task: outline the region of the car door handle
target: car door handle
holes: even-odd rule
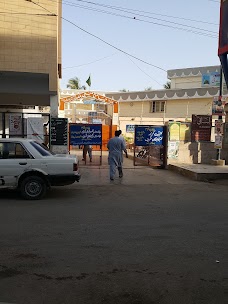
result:
[[[19,162],[20,165],[27,165],[27,162]]]

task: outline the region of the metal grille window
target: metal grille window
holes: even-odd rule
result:
[[[151,112],[154,113],[165,112],[165,101],[153,101],[151,104]]]

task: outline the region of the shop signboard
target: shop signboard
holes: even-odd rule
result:
[[[191,140],[192,142],[209,141],[211,140],[211,134],[212,120],[212,116],[210,115],[192,115],[192,123],[191,136]]]

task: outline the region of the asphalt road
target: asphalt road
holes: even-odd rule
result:
[[[123,184],[117,181],[103,185],[89,185],[81,183],[69,187],[52,189],[45,200],[33,202],[21,200],[15,192],[0,191],[0,302],[16,303],[51,304],[150,304],[154,303],[167,304],[228,304],[228,223],[227,219],[228,207],[228,186],[189,181],[166,171],[146,171],[142,169],[139,173],[151,174],[151,183],[144,184],[137,183],[137,179],[128,183],[126,175]],[[157,173],[159,182],[155,183]],[[128,175],[132,177],[131,170]]]

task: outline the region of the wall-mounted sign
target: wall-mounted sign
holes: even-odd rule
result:
[[[92,121],[93,124],[102,124],[102,120],[100,119],[93,118]]]
[[[135,129],[135,125],[126,125],[126,133],[134,133]]]
[[[180,123],[178,122],[170,122],[169,125],[169,140],[172,141],[179,141],[180,139]]]
[[[100,102],[98,102],[95,100],[84,100],[83,102],[84,104],[88,104],[92,105],[93,104],[98,104],[99,103],[100,105]]]
[[[66,118],[56,118],[52,117],[51,120],[51,124],[50,126],[51,130],[50,135],[50,139],[51,145],[67,146],[68,144],[68,119]]]
[[[211,139],[211,134],[212,120],[212,116],[208,115],[192,115],[192,123],[191,136],[191,140],[192,142],[199,141],[210,141]]]
[[[179,146],[180,142],[178,141],[169,141],[168,144],[168,158],[171,159],[176,159],[178,158],[179,150]]]
[[[217,115],[222,116],[220,115],[225,115],[224,109],[225,101],[226,100],[219,98],[221,97],[214,97],[212,105],[212,115]]]
[[[223,137],[220,135],[216,135],[215,137],[215,141],[214,148],[218,149],[222,149],[222,145]]]
[[[146,146],[159,145],[163,145],[164,137],[164,127],[158,126],[135,126],[135,145],[138,146]]]
[[[222,135],[223,133],[223,121],[221,120],[216,120],[215,123],[215,133],[218,135]]]
[[[36,140],[41,143],[45,142],[44,141],[44,133],[43,118],[41,117],[31,117],[27,118],[27,137],[28,139],[32,139]]]
[[[10,114],[9,121],[9,131],[10,135],[22,135],[22,114]]]
[[[211,72],[213,73],[203,74],[202,77],[202,85],[203,87],[208,86],[219,86],[220,84],[220,72]]]
[[[70,145],[74,146],[79,145],[101,145],[102,143],[102,125],[94,124],[70,124],[69,126],[70,140]]]

